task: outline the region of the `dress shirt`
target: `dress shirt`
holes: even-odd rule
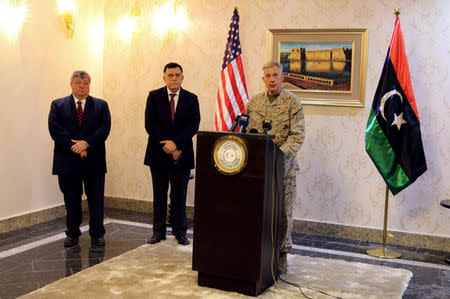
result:
[[[78,101],[80,101],[83,103],[81,104],[82,108],[83,112],[84,112],[85,102],[86,104],[86,99],[82,100],[77,99],[74,95],[73,97],[75,102],[76,109],[78,109]]]
[[[174,93],[172,92],[168,89],[167,88],[168,94],[168,100],[170,103],[171,96],[170,98],[170,94],[175,94],[174,99],[174,113],[175,113],[178,101],[179,94],[180,92],[180,88]]]

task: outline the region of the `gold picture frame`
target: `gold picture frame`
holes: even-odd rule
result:
[[[320,105],[354,107],[364,107],[365,84],[366,78],[367,43],[367,29],[269,29],[269,36],[268,41],[269,47],[268,60],[279,61],[283,66],[284,81],[283,87],[299,96],[305,105]]]

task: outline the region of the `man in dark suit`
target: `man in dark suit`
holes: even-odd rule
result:
[[[89,233],[91,237],[91,247],[102,247],[106,244],[104,239],[105,229],[103,224],[104,214],[104,188],[106,168],[105,149],[105,141],[109,135],[111,123],[110,113],[107,102],[89,95],[91,78],[86,71],[75,71],[71,77],[71,83],[72,95],[52,101],[49,116],[49,128],[50,134],[55,143],[54,148],[53,168],[52,173],[58,176],[59,187],[63,194],[67,213],[66,218],[67,231],[64,246],[69,247],[77,245],[81,232],[79,227],[82,221],[82,205],[83,183],[88,202],[90,218],[89,225]]]
[[[184,78],[182,68],[179,64],[171,62],[165,66],[163,72],[163,79],[166,86],[150,92],[147,101],[145,115],[145,128],[149,135],[144,164],[150,166],[153,185],[153,207],[154,211],[153,224],[153,235],[147,243],[154,244],[166,239],[167,194],[169,183],[171,188],[170,194],[171,206],[172,230],[179,244],[186,245],[190,243],[186,236],[187,225],[186,212],[186,196],[190,173],[190,169],[194,168],[194,155],[192,138],[198,131],[200,120],[200,115],[198,99],[196,95],[180,87]]]

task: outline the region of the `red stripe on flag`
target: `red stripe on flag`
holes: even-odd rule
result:
[[[235,60],[237,59],[233,60],[231,64],[233,67],[233,71],[235,75],[236,83],[238,90],[239,96],[242,101],[238,103],[240,112],[240,114],[245,113],[245,105],[247,104],[248,100],[247,92],[246,91],[246,87],[242,84],[244,84],[242,80],[241,75],[239,71],[239,66],[237,60]]]
[[[239,72],[239,75],[243,84],[245,91],[246,96],[248,101],[248,93],[246,85],[245,75],[244,72],[242,59],[241,55],[240,55],[236,57],[236,60]]]
[[[221,82],[223,90],[224,102],[227,110],[230,117],[230,120],[232,121],[234,120],[236,116],[229,97],[228,94],[227,83],[230,81],[227,81],[225,74],[225,70],[221,72]],[[228,128],[227,124],[226,127]]]
[[[222,102],[220,95],[220,91],[218,89],[217,96],[217,105],[219,112],[219,116],[216,111],[215,120],[215,127],[216,131],[223,131],[224,129],[224,127],[226,127],[223,115]],[[221,127],[219,128],[219,119],[220,117],[220,121]]]
[[[220,115],[221,125],[219,129],[219,130],[224,131],[222,130],[227,130],[226,116],[227,116],[226,112],[227,110],[225,106],[225,101],[223,95],[223,89],[221,89],[221,81],[220,83],[219,81],[220,85],[218,89],[218,98],[220,105],[220,112],[219,110]]]
[[[233,100],[238,106],[240,111],[245,111],[245,106],[238,87],[236,81],[236,75],[233,68],[232,64],[228,64],[230,65],[227,65],[228,78],[232,88],[232,92],[234,96]]]
[[[410,77],[409,68],[408,62],[405,49],[403,36],[400,24],[400,20],[401,19],[397,18],[395,23],[394,32],[391,39],[390,46],[390,52],[389,56],[392,63],[394,67],[398,80],[408,100],[418,119],[419,119],[419,116],[413,91]]]

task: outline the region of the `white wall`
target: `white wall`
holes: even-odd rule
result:
[[[140,1],[145,27],[131,42],[125,43],[118,38],[112,26],[132,9],[134,1],[108,1],[105,7],[105,34],[104,95],[109,100],[113,116],[113,128],[109,142],[115,146],[108,148],[108,166],[107,193],[112,196],[151,200],[152,189],[149,171],[143,164],[147,135],[144,129],[144,109],[148,91],[163,86],[162,69],[168,61],[177,61],[183,66],[185,76],[184,87],[198,94],[202,119],[201,130],[212,130],[216,95],[229,24],[234,7],[238,5],[240,16],[240,33],[246,77],[250,96],[264,90],[260,68],[267,60],[267,31],[273,28],[368,28],[367,76],[364,108],[322,107],[305,106],[306,124],[306,141],[299,155],[301,171],[298,177],[298,195],[294,217],[300,219],[382,229],[383,225],[385,185],[364,149],[364,132],[373,97],[379,78],[394,25],[394,8],[402,8],[401,20],[418,108],[421,117],[423,139],[429,170],[411,186],[391,200],[389,215],[389,229],[417,233],[446,236],[450,233],[442,223],[448,223],[449,212],[439,206],[439,201],[450,197],[449,167],[449,105],[445,98],[450,90],[447,83],[449,66],[448,58],[450,1],[361,1],[357,0],[337,1],[327,0],[283,1],[224,1],[192,0],[176,2],[185,7],[190,23],[186,30],[162,39],[155,31],[152,23],[157,9],[167,2]],[[193,205],[194,185],[190,182],[188,204]]]
[[[53,143],[48,132],[48,116],[51,100],[70,94],[70,77],[73,70],[86,69],[92,76],[91,94],[102,96],[103,90],[103,44],[92,40],[91,27],[99,22],[103,27],[103,1],[77,1],[78,15],[74,37],[68,39],[57,8],[57,0],[41,0],[39,1],[25,1],[27,5],[27,17],[22,29],[16,39],[12,40],[0,30],[0,56],[1,74],[0,87],[2,98],[0,136],[2,147],[0,158],[0,219],[8,218],[18,215],[62,204],[63,200],[57,184],[57,177],[51,175]]]

